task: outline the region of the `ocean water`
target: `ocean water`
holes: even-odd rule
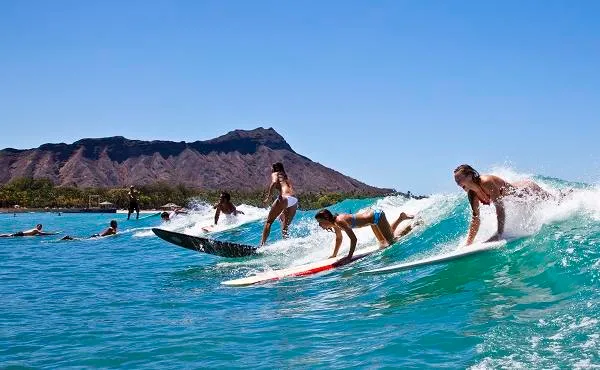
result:
[[[557,195],[560,189],[576,189],[559,203],[526,204],[518,200],[508,201],[506,230],[510,240],[505,248],[441,265],[387,275],[365,276],[358,272],[455,249],[465,236],[470,216],[465,193],[437,194],[419,201],[394,197],[366,200],[347,200],[330,208],[338,212],[353,212],[371,207],[381,207],[391,220],[402,211],[419,214],[425,224],[396,245],[336,271],[246,288],[232,288],[219,285],[222,281],[326,258],[332,251],[333,235],[318,228],[311,212],[299,212],[291,227],[292,238],[281,241],[279,225],[273,226],[270,242],[256,258],[226,259],[195,253],[156,239],[149,229],[160,224],[158,217],[126,222],[124,215],[0,214],[0,232],[12,232],[32,227],[40,221],[48,231],[58,230],[74,236],[86,236],[104,229],[112,217],[118,220],[120,235],[96,240],[57,242],[55,237],[0,239],[0,367],[20,366],[37,368],[98,367],[161,368],[305,368],[390,367],[413,368],[437,367],[482,369],[493,368],[587,368],[600,365],[600,188],[536,176],[542,186]],[[210,237],[257,245],[267,210],[241,205],[247,215],[220,225]],[[212,209],[200,203],[193,214],[179,217],[165,228],[200,235],[202,227],[211,223]],[[479,240],[493,234],[495,227],[494,208],[484,206]],[[376,243],[368,227],[358,230],[359,248]],[[512,181],[526,176],[501,169],[495,172]],[[347,252],[346,240],[340,253]]]

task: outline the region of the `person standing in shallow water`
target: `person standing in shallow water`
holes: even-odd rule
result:
[[[130,218],[130,216],[135,210],[136,212],[136,219],[139,219],[139,212],[140,212],[138,200],[139,193],[132,184],[128,193],[129,206],[128,207],[128,215],[127,220],[131,219]]]
[[[298,205],[298,200],[296,197],[292,184],[285,171],[282,163],[278,162],[272,165],[271,181],[265,198],[263,203],[268,203],[272,195],[274,189],[279,190],[279,195],[272,204],[265,224],[263,230],[260,245],[264,245],[269,236],[272,224],[279,215],[282,226],[282,234],[283,238],[288,238],[288,228],[296,213]]]
[[[513,183],[510,183],[495,175],[480,175],[474,168],[467,164],[464,164],[457,167],[454,171],[454,178],[457,185],[467,192],[469,201],[472,211],[472,215],[466,245],[472,244],[479,230],[480,224],[479,204],[490,205],[493,203],[496,209],[497,221],[497,232],[485,242],[498,241],[504,232],[505,216],[505,210],[503,198],[510,195],[535,200],[547,200],[552,198],[553,196],[531,180],[526,180]]]

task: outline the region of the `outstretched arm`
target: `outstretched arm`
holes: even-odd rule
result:
[[[504,205],[502,200],[501,199],[493,203],[494,204],[496,209],[497,221],[497,233],[487,240],[486,242],[496,241],[499,240],[502,235],[504,231],[505,219],[505,210]]]
[[[219,206],[218,208],[217,206],[214,218],[214,224],[216,225],[218,221],[220,214],[221,211]]]
[[[340,225],[346,233],[350,239],[350,248],[349,253],[347,257],[348,258],[350,259],[352,257],[356,247],[357,241],[356,235],[354,233],[352,229],[348,224],[344,223],[343,225]]]
[[[330,257],[331,258],[336,257],[342,242],[343,238],[343,237],[340,230],[336,228],[334,228],[336,236],[335,245],[333,253]]]
[[[478,232],[480,225],[479,202],[479,200],[474,196],[469,198],[472,210],[472,216],[468,235],[466,245],[472,244]]]

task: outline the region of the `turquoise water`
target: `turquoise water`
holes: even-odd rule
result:
[[[581,187],[561,203],[531,206],[516,201],[508,205],[507,233],[512,239],[503,249],[442,265],[388,275],[364,276],[358,272],[453,249],[465,236],[469,216],[465,194],[439,194],[423,200],[386,199],[341,202],[333,209],[344,212],[375,206],[384,209],[391,219],[402,210],[419,213],[426,224],[395,246],[333,272],[248,288],[225,288],[220,282],[273,268],[287,267],[327,257],[331,252],[333,234],[318,229],[312,219],[313,212],[300,212],[292,227],[292,239],[280,241],[278,225],[272,229],[271,243],[257,258],[230,260],[203,255],[167,244],[152,235],[148,229],[161,223],[157,218],[126,222],[121,215],[0,214],[0,233],[29,228],[40,221],[48,231],[57,230],[80,237],[101,231],[113,216],[119,221],[121,235],[98,240],[54,242],[57,237],[0,239],[0,361],[3,367],[14,365],[49,368],[80,367],[190,368],[207,367],[300,368],[393,367],[508,368],[555,368],[600,366],[600,249],[600,189]],[[220,227],[213,237],[257,244],[266,210],[242,206],[247,215],[239,222]],[[174,221],[168,228],[198,234],[213,216],[209,208],[200,204],[196,213]],[[482,237],[495,229],[493,209],[484,206]],[[359,247],[375,243],[367,228],[358,230]],[[551,191],[571,184],[551,179],[539,179]]]

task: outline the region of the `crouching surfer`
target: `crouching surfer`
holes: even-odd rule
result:
[[[504,198],[508,196],[515,196],[519,198],[524,198],[528,201],[545,201],[554,198],[551,194],[547,192],[534,182],[529,180],[510,183],[499,177],[494,175],[480,175],[474,168],[466,164],[458,166],[454,171],[454,178],[457,185],[467,192],[472,214],[466,245],[472,244],[478,232],[481,223],[479,209],[480,204],[487,205],[495,205],[497,220],[497,232],[485,242],[490,242],[500,240],[504,232],[505,214]]]
[[[350,239],[350,249],[347,258],[352,258],[357,244],[357,239],[352,229],[371,226],[372,230],[383,249],[393,244],[401,237],[407,234],[412,230],[412,226],[399,230],[398,226],[402,221],[415,218],[402,212],[397,219],[391,226],[382,210],[371,210],[355,214],[333,214],[327,209],[322,209],[314,216],[320,227],[328,231],[333,231],[336,235],[334,251],[330,258],[336,257],[343,239],[342,230],[346,233]]]

